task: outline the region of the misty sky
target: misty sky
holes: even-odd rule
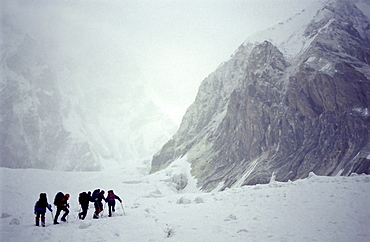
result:
[[[15,26],[48,46],[48,52],[56,59],[72,59],[76,70],[76,80],[80,82],[82,87],[89,88],[103,85],[122,91],[122,95],[130,91],[126,88],[128,82],[139,82],[143,84],[145,94],[151,96],[178,124],[187,107],[193,102],[200,82],[221,64],[228,59],[242,42],[250,35],[285,20],[306,7],[310,1],[304,0],[139,0],[105,0],[89,0],[83,1],[73,0],[6,0],[1,3],[2,15],[11,19]]]

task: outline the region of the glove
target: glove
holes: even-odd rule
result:
[[[34,212],[35,215],[38,215],[36,214],[38,213]]]
[[[68,204],[65,206],[68,208],[71,206]]]

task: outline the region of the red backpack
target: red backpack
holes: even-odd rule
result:
[[[115,199],[115,195],[111,189],[109,192],[108,190],[108,197],[107,195],[108,200],[114,200]]]

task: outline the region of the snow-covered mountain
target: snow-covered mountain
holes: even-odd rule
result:
[[[14,168],[38,168],[62,170],[76,170],[83,171],[99,170],[111,162],[128,163],[149,158],[176,130],[176,125],[148,98],[140,81],[130,81],[126,77],[116,80],[99,65],[86,67],[91,61],[88,56],[70,56],[66,52],[63,56],[55,51],[55,43],[49,43],[34,37],[30,34],[19,29],[10,16],[3,14],[2,19],[2,31],[0,81],[0,166]],[[114,63],[117,67],[111,65],[112,72],[119,68],[123,70],[118,59]],[[94,75],[99,81],[93,80]]]
[[[249,38],[239,47],[228,61],[222,64],[202,82],[195,101],[188,109],[177,132],[152,159],[152,173],[166,167],[179,157],[185,156],[192,165],[192,173],[198,180],[198,184],[203,190],[223,189],[234,186],[268,183],[273,175],[277,181],[287,181],[307,177],[310,172],[322,175],[348,175],[352,173],[370,173],[370,145],[369,141],[370,119],[369,111],[370,99],[370,1],[361,1],[331,0],[327,1],[317,1],[285,22]]]

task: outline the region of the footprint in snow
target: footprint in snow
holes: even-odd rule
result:
[[[237,219],[236,215],[232,214],[231,214],[223,221],[233,221],[237,220]]]
[[[85,229],[91,226],[92,224],[92,223],[84,221],[80,223],[79,228],[80,229]]]

